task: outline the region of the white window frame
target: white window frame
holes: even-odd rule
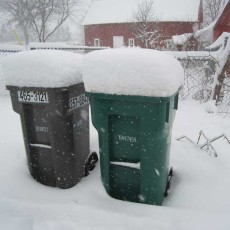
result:
[[[99,38],[95,38],[94,41],[94,46],[96,47],[100,47],[100,39]]]
[[[134,47],[135,45],[135,40],[133,38],[129,38],[128,41],[128,46],[130,47]]]

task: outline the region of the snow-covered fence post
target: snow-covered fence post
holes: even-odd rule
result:
[[[228,55],[228,58],[221,73],[218,77],[218,82],[215,87],[213,99],[217,101],[215,102],[221,101],[221,91],[225,78],[227,78],[227,75],[228,77],[227,71],[230,67],[230,55]]]

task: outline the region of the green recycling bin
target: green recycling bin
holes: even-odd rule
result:
[[[115,198],[128,201],[150,204],[161,205],[164,199],[166,193],[170,169],[169,166],[171,135],[175,112],[178,107],[178,93],[181,85],[183,74],[181,66],[174,58],[162,55],[162,53],[156,51],[140,49],[130,50],[120,50],[98,51],[85,58],[83,66],[83,75],[87,93],[90,100],[93,126],[98,130],[99,137],[101,176],[103,184],[108,194]],[[176,67],[180,69],[174,73],[179,75],[179,80],[173,89],[166,86],[159,92],[153,92],[163,85],[158,78],[154,78],[154,73],[161,71],[162,65],[167,68],[167,64],[159,63],[158,58],[173,62],[171,72]],[[148,68],[150,62],[152,66],[159,64],[158,71],[150,69],[150,73],[146,78],[149,84],[144,84],[140,90],[134,89],[136,85],[140,86],[143,74],[140,66]],[[156,86],[150,85],[148,80],[149,76],[153,82],[158,82]],[[101,76],[97,77],[94,70],[99,69]],[[139,66],[135,70],[136,62],[133,57],[138,60]],[[100,79],[102,86],[96,84]],[[167,90],[168,96],[161,96],[164,95]],[[174,80],[178,76],[172,76]],[[129,84],[129,79],[133,83]],[[140,92],[144,92],[142,96]],[[124,95],[124,93],[131,95]]]
[[[90,100],[92,115],[92,121],[99,134],[99,141],[101,161],[101,174],[102,180],[107,192],[113,197],[117,199],[161,205],[165,196],[169,168],[169,157],[171,138],[171,131],[176,109],[178,105],[178,93],[166,98],[155,98],[131,96],[88,93]]]

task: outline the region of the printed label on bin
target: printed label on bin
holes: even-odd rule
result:
[[[137,138],[135,137],[126,136],[122,135],[118,135],[118,140],[121,141],[133,143],[136,143],[137,142]]]
[[[112,157],[112,161],[117,162],[123,161],[124,162],[135,162],[139,160],[140,158],[140,118],[135,116],[125,116],[115,114],[111,114],[110,116],[109,114],[109,139],[110,153]]]
[[[18,100],[19,102],[23,102],[40,103],[49,103],[48,94],[47,92],[31,91],[18,91]]]
[[[38,132],[44,132],[48,133],[49,131],[48,127],[45,127],[35,126],[35,130]]]
[[[89,104],[89,98],[84,94],[82,94],[74,98],[71,98],[69,101],[69,110],[73,110],[81,107],[85,105]]]

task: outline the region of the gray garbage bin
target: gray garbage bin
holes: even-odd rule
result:
[[[9,77],[7,88],[10,92],[11,96],[12,104],[14,111],[20,114],[24,140],[28,163],[30,172],[34,179],[46,185],[62,188],[68,188],[73,186],[93,168],[97,159],[95,153],[88,158],[90,154],[89,145],[89,119],[88,115],[89,105],[88,99],[85,95],[84,85],[80,78],[80,74],[75,78],[79,78],[76,84],[65,86],[65,83],[61,83],[63,87],[50,87],[47,81],[48,87],[36,87],[36,79],[34,79],[33,86],[21,86],[13,83],[11,75],[7,76],[7,69],[6,71],[6,78]],[[21,58],[26,62],[30,58],[34,58],[34,62],[40,65],[37,56],[46,58],[47,52],[30,51],[11,58],[6,66],[15,61]],[[75,54],[66,54],[66,52],[60,51],[57,53],[54,51],[50,51],[62,58],[62,55],[74,57]],[[23,76],[19,76],[21,82],[23,82]],[[33,70],[31,70],[31,79],[33,76]],[[46,64],[49,58],[42,65]],[[63,77],[65,77],[65,72],[63,72]]]

